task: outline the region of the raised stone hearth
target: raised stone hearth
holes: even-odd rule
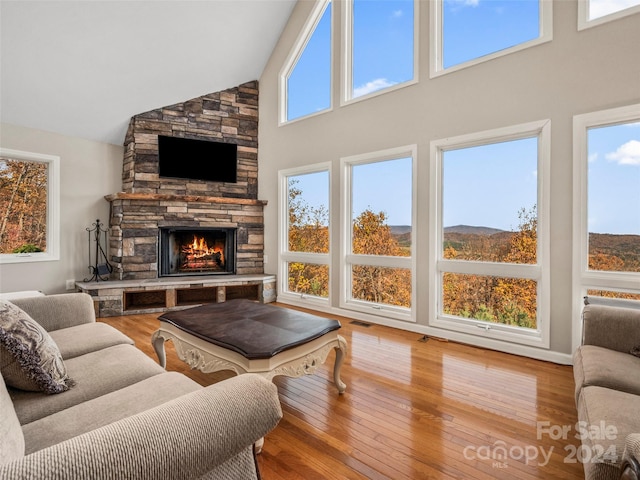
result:
[[[90,294],[93,298],[96,316],[101,317],[119,316],[129,314],[152,313],[188,308],[205,303],[218,303],[237,298],[243,298],[268,303],[276,300],[276,278],[272,275],[228,275],[226,276],[214,276],[168,277],[146,280],[87,282],[77,282],[76,286],[82,292]]]

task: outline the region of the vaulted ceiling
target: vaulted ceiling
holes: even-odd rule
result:
[[[218,0],[124,1],[94,0],[46,1],[2,0],[0,4],[0,65],[1,69],[0,118],[2,122],[115,144],[122,144],[130,117],[136,114],[235,86],[259,78],[297,0]]]

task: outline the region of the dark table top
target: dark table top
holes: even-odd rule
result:
[[[178,311],[166,312],[158,318],[169,323],[186,332],[218,346],[234,351],[249,359],[261,359],[270,358],[281,352],[298,346],[318,338],[342,327],[339,321],[295,310],[244,299],[235,299],[220,303],[215,303]]]

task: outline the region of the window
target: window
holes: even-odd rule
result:
[[[430,2],[431,10],[431,77],[504,55],[551,40],[552,36],[552,2],[541,0],[439,0]]]
[[[331,108],[331,67],[332,5],[330,0],[317,1],[313,11],[291,53],[280,76],[281,104],[280,122],[283,123],[325,111]]]
[[[343,203],[345,239],[344,243],[343,286],[340,305],[345,308],[412,321],[413,274],[414,224],[414,159],[416,155],[415,145],[342,159],[343,171]]]
[[[280,244],[280,278],[288,280],[279,283],[280,294],[297,299],[307,299],[316,302],[329,297],[330,232],[329,227],[329,168],[323,165],[319,167],[289,170],[280,173],[281,220],[279,224],[283,226]]]
[[[2,217],[0,221],[0,263],[14,263],[57,260],[59,256],[59,157],[0,148],[0,210]]]
[[[579,345],[580,317],[584,295],[637,300],[640,292],[640,104],[582,115],[574,116],[574,180],[576,184],[574,191],[574,244],[578,246],[575,250],[574,263],[574,309],[575,329],[574,344]]]
[[[431,272],[434,287],[431,292],[432,325],[468,333],[476,333],[480,327],[486,336],[532,345],[548,347],[549,307],[548,226],[548,204],[549,120],[432,142],[431,229],[431,243],[435,258]]]
[[[413,0],[381,0],[373,2],[369,0],[352,0],[344,3],[345,33],[345,101],[350,100],[389,90],[412,83],[415,78],[417,23],[417,9],[418,3]]]
[[[580,30],[636,13],[640,12],[640,0],[579,0],[578,5],[578,29]]]

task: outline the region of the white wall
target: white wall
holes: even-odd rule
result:
[[[333,164],[331,203],[334,210],[339,204],[339,161],[341,157],[415,143],[418,147],[417,238],[417,325],[408,324],[399,326],[417,331],[427,331],[429,258],[426,249],[428,230],[429,141],[544,119],[552,119],[551,200],[551,345],[549,352],[525,350],[507,344],[486,346],[558,361],[568,361],[571,352],[572,190],[572,117],[578,114],[640,102],[640,13],[577,32],[577,1],[553,1],[553,41],[429,80],[429,2],[420,1],[419,83],[414,85],[345,107],[340,107],[339,92],[341,53],[339,32],[334,29],[333,111],[278,128],[278,74],[313,6],[313,1],[299,1],[260,79],[259,168],[259,198],[269,201],[265,211],[265,251],[270,261],[265,266],[268,273],[277,273],[277,173],[282,169],[329,161]],[[333,277],[332,306],[338,306],[338,277]],[[335,25],[341,24],[339,0],[334,0]],[[331,245],[338,245],[339,233],[337,227],[332,231]],[[331,274],[338,275],[339,260],[335,255]],[[477,338],[457,336],[459,340],[482,344]],[[452,337],[451,333],[440,331],[439,336]]]
[[[121,191],[123,147],[61,135],[3,123],[0,127],[0,145],[4,148],[60,156],[60,216],[61,220],[60,259],[56,261],[0,265],[0,293],[24,290],[40,290],[48,294],[64,293],[66,279],[81,280],[89,276],[88,235],[85,229],[99,219],[108,226],[109,214],[109,203],[104,199],[104,195]]]

